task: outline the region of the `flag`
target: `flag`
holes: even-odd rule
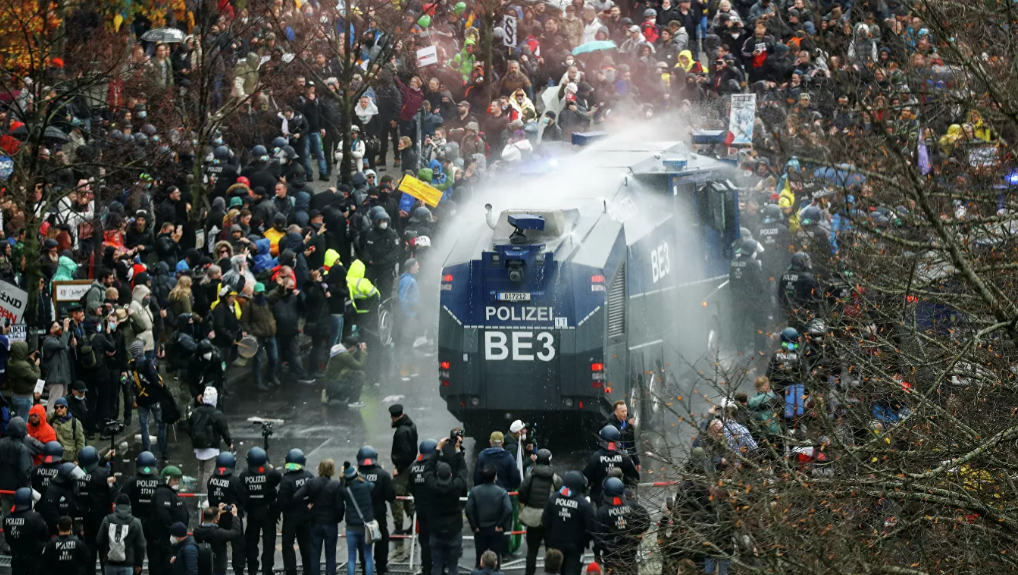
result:
[[[927,175],[931,170],[928,151],[926,147],[924,139],[920,137],[918,143],[918,165],[923,176]]]

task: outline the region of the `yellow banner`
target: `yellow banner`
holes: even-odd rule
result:
[[[397,189],[410,195],[422,201],[432,207],[437,206],[443,195],[443,192],[410,175],[405,175],[402,179]]]

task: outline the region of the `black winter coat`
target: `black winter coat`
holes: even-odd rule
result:
[[[243,535],[242,527],[243,521],[229,513],[221,513],[218,524],[202,524],[194,529],[193,535],[196,543],[208,542],[213,552],[213,573],[225,573],[227,569],[227,544],[241,539]]]
[[[365,465],[357,467],[359,474],[368,482],[373,484],[371,500],[372,507],[374,511],[374,518],[378,521],[380,525],[387,525],[387,516],[386,503],[390,504],[394,503],[396,494],[391,475],[378,465]]]
[[[418,434],[416,426],[409,416],[405,414],[391,426],[395,429],[391,454],[391,459],[396,470],[400,473],[404,473],[417,457],[418,449]]]
[[[458,452],[451,458],[447,459],[436,451],[429,459],[425,471],[425,480],[427,487],[431,492],[434,513],[432,517],[432,533],[442,538],[448,538],[460,533],[463,528],[463,505],[459,498],[466,496],[468,487],[467,470],[463,452]],[[451,472],[445,477],[441,472]]]
[[[312,524],[335,525],[342,521],[345,509],[342,484],[328,477],[316,477],[297,490],[294,496],[295,501],[307,498],[308,502],[312,506],[310,514]]]
[[[370,521],[375,515],[372,499],[374,485],[361,476],[357,476],[353,480],[343,480],[343,488],[345,507],[345,520],[347,529],[356,532],[364,532],[364,520]]]
[[[6,436],[0,440],[0,490],[9,491],[14,491],[22,487],[29,487],[31,482],[32,462],[31,456],[23,441],[28,432],[23,418],[15,417],[9,422]]]

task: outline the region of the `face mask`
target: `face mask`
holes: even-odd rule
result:
[[[75,395],[74,398],[79,401],[84,401],[86,397],[84,395],[80,396]]]
[[[384,230],[388,228],[388,222],[385,221],[381,221],[379,225],[379,229]]]
[[[173,491],[175,491],[175,492],[180,490],[180,484],[178,483],[171,486],[170,486]]]
[[[209,352],[202,355],[203,359],[207,361],[211,360],[212,356],[212,354],[213,353]]]
[[[109,323],[110,329],[116,330],[118,323],[117,321],[109,321]]]
[[[178,538],[174,536],[170,536],[170,539],[171,545],[176,545],[179,541],[179,539]]]

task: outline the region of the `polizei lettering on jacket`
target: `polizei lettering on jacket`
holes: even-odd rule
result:
[[[414,479],[415,484],[425,484],[425,479],[424,475],[425,463],[416,463],[410,467],[410,471]]]
[[[155,490],[159,483],[159,479],[143,479],[137,481],[136,484],[139,490],[139,502],[150,503]]]
[[[577,509],[578,507],[578,501],[573,499],[563,498],[560,497],[555,500],[555,505]]]
[[[485,311],[485,320],[488,321],[495,317],[498,321],[509,322],[553,322],[554,318],[553,307],[546,307],[524,306],[520,307],[498,306],[486,306]]]

